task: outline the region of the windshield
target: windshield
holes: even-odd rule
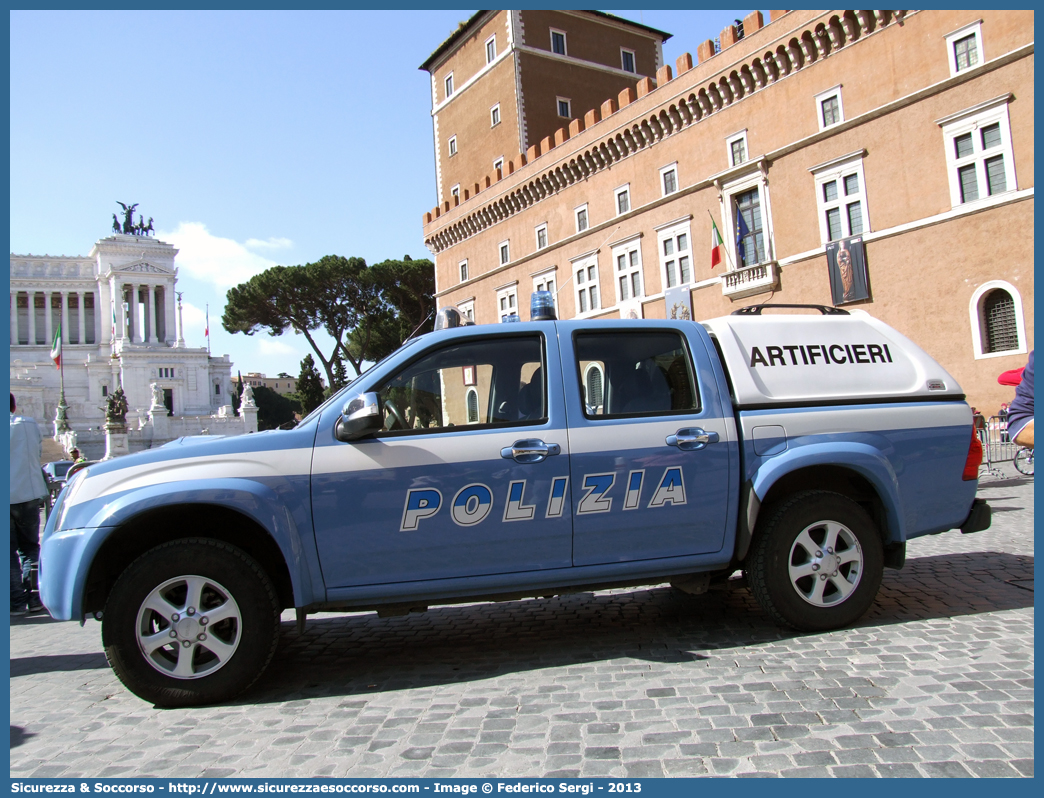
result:
[[[61,463],[56,462],[52,466],[56,477],[65,477],[72,463]]]
[[[325,409],[333,403],[358,381],[361,377],[377,366],[383,363],[391,357],[422,338],[424,336],[418,336],[404,342],[400,347],[363,371],[342,388],[313,410],[299,422],[298,426],[301,426],[317,418]]]

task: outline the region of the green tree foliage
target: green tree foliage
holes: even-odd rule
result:
[[[281,425],[295,420],[295,412],[300,412],[301,408],[300,403],[271,389],[261,386],[253,388],[254,398],[258,408],[258,427],[259,431],[277,428]]]
[[[324,388],[322,380],[311,355],[306,355],[301,362],[301,370],[297,380],[297,388],[296,395],[302,407],[302,413],[307,414],[320,405],[324,399]]]
[[[233,385],[231,393],[231,403],[233,408],[233,412],[238,415],[241,402],[241,397],[243,389],[243,383],[241,371],[237,371],[238,379]]]
[[[372,278],[379,289],[386,313],[379,316],[364,341],[360,340],[360,331],[354,330],[348,335],[347,346],[354,356],[350,359],[354,364],[365,343],[366,359],[375,362],[390,354],[413,334],[422,334],[433,330],[435,304],[434,295],[435,287],[433,262],[427,259],[413,260],[408,254],[401,260],[387,260],[372,266],[370,270]]]
[[[345,367],[342,357],[337,357],[334,362],[333,369],[334,382],[331,386],[329,392],[331,394],[338,391],[350,381],[347,375],[347,371]]]
[[[263,329],[275,337],[290,329],[304,335],[321,364],[331,388],[339,384],[336,365],[342,358],[358,375],[365,361],[376,361],[393,351],[417,328],[423,332],[431,329],[431,313],[434,306],[434,270],[431,260],[388,260],[369,268],[363,259],[331,255],[302,266],[276,266],[229,290],[222,322],[225,331],[251,335]],[[322,351],[311,333],[324,329],[334,341],[330,352]]]
[[[344,340],[349,331],[360,330],[363,343],[359,363],[368,356],[365,331],[369,330],[385,312],[379,293],[364,259],[327,256],[318,261],[301,266],[275,266],[228,290],[222,323],[225,331],[250,335],[265,329],[274,337],[290,329],[304,336],[322,364],[329,382],[333,383],[333,365],[337,352],[346,352]],[[311,333],[323,328],[334,340],[332,352],[324,353]]]

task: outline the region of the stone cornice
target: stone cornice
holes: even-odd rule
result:
[[[90,255],[92,259],[96,258],[103,252],[107,254],[118,254],[139,255],[143,252],[157,258],[172,258],[177,255],[178,250],[168,243],[147,237],[118,234],[99,240],[92,249]]]

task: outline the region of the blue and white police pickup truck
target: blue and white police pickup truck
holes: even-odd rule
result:
[[[453,310],[443,312],[436,331],[411,340],[290,429],[230,438],[188,438],[142,453],[92,465],[75,476],[60,496],[45,528],[40,575],[42,600],[55,619],[101,619],[105,655],[129,690],[161,706],[222,702],[246,689],[261,675],[276,651],[281,610],[296,607],[299,626],[310,612],[370,610],[395,615],[445,603],[547,596],[584,590],[665,583],[696,594],[742,570],[759,605],[777,622],[802,630],[827,630],[853,623],[873,604],[885,567],[901,568],[908,539],[957,528],[970,533],[989,527],[991,510],[975,495],[981,451],[961,389],[951,375],[907,338],[867,314],[823,308],[761,314],[760,308],[704,322],[641,320],[546,320],[482,326],[461,325]]]

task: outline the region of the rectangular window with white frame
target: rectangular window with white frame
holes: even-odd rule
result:
[[[660,186],[664,197],[674,193],[678,190],[678,164],[676,162],[660,169]]]
[[[517,295],[517,283],[504,288],[498,289],[497,296],[499,321],[503,322],[508,316],[517,315],[518,310]]]
[[[621,66],[622,70],[633,74],[636,73],[635,51],[621,47]]]
[[[491,127],[494,127],[500,124],[501,119],[500,110],[500,104],[498,103],[490,108],[490,115]]]
[[[557,97],[556,102],[557,113],[559,117],[567,118],[571,118],[571,101],[569,98]]]
[[[639,298],[644,296],[644,284],[642,272],[642,264],[640,238],[636,237],[614,246],[612,250],[616,293],[618,303],[631,299]]]
[[[729,166],[736,166],[746,162],[748,158],[747,135],[747,131],[743,130],[725,139],[728,153]]]
[[[504,241],[499,246],[499,261],[501,265],[505,265],[510,262],[509,241]]]
[[[576,313],[578,317],[586,316],[600,309],[600,282],[596,255],[589,255],[577,260],[572,264]]]
[[[553,53],[563,56],[567,56],[567,50],[566,33],[560,30],[552,29],[550,31],[551,49]]]
[[[815,95],[819,130],[823,130],[838,124],[844,121],[844,115],[841,94],[841,85]]]
[[[496,36],[494,35],[485,42],[487,64],[491,63],[496,57]]]
[[[729,254],[727,260],[729,270],[765,263],[774,259],[768,185],[765,173],[760,169],[754,170],[751,163],[751,171],[726,183],[722,188],[724,226],[721,231]]]
[[[588,229],[589,225],[589,217],[588,206],[585,202],[585,204],[576,208],[574,212],[576,225],[576,232],[579,233]]]
[[[1008,111],[1010,93],[937,121],[942,129],[946,154],[952,206],[956,207],[988,198],[1017,188]]]
[[[474,322],[475,320],[474,299],[470,299],[458,303],[456,307],[463,317],[468,320]]]
[[[547,247],[548,243],[548,239],[547,224],[545,223],[535,227],[536,249],[541,250]]]
[[[547,291],[551,293],[556,315],[558,315],[556,275],[557,277],[557,267],[544,272],[533,277],[533,291]]]
[[[444,81],[445,97],[448,98],[453,94],[454,88],[454,77],[452,72],[448,75],[447,75]]]
[[[631,207],[629,189],[629,184],[616,189],[614,193],[616,212],[617,217],[630,211]]]
[[[865,179],[863,171],[863,150],[852,155],[843,157],[812,168],[816,189],[821,240],[825,243],[870,232],[869,217],[867,208]]]
[[[501,176],[503,176],[504,162],[503,156],[494,161],[493,166],[493,171],[495,176],[499,171]]]
[[[467,258],[459,263],[460,282],[464,282],[469,279],[468,262]]]
[[[951,76],[979,65],[984,62],[982,43],[981,24],[983,20],[980,19],[949,34],[945,38],[948,54],[948,59]]]
[[[665,288],[691,284],[693,279],[690,220],[673,224],[657,231],[657,240],[662,282]]]
[[[736,246],[737,264],[741,267],[762,263],[765,259],[764,232],[760,187],[754,187],[745,191],[739,192],[733,196],[734,208],[736,219]]]
[[[448,141],[448,153],[451,157],[457,154],[457,138],[454,134]]]
[[[451,196],[455,198],[459,201],[460,193],[460,187],[458,183],[451,188]]]

